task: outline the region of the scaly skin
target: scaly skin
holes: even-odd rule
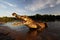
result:
[[[28,26],[26,27],[32,28],[39,28],[39,30],[43,30],[46,26],[46,24],[42,22],[41,23],[37,22],[36,22],[27,16],[22,16],[18,15],[15,13],[11,14],[17,18],[17,19],[21,19],[25,21],[25,22],[22,23]],[[40,27],[38,27],[38,26],[39,26]]]

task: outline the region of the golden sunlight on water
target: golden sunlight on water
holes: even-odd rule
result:
[[[0,26],[0,39],[3,40],[4,39],[5,40],[9,40],[7,39],[11,40],[15,39],[13,40],[60,40],[60,22],[50,22],[49,21],[48,26],[44,31],[34,30],[30,30],[26,28],[24,28],[24,25],[22,29],[21,30],[21,26],[20,28],[16,26],[16,28],[12,26],[11,27],[11,28],[6,26],[4,25],[5,26]],[[10,23],[7,23],[7,24],[9,27]],[[14,28],[15,28],[15,30],[11,29]],[[25,30],[22,30],[23,28]],[[15,31],[18,30],[20,31]],[[19,29],[16,29],[17,28]]]

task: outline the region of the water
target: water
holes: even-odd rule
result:
[[[13,23],[15,22],[10,22],[6,23],[2,26],[6,26],[12,29],[12,30],[19,31],[26,30],[24,29],[28,30],[28,28],[24,25],[20,25],[14,26]]]
[[[42,32],[35,30],[32,31],[28,29],[28,27],[24,25],[14,27],[13,25],[12,27],[12,23],[14,22],[9,22],[5,24],[3,24],[0,28],[0,34],[1,32],[7,34],[5,33],[10,33],[8,35],[14,39],[15,40],[60,40],[60,22],[58,21],[54,21],[56,22],[47,22],[48,27],[43,31]]]

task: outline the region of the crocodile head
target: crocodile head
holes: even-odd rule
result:
[[[16,13],[12,13],[12,16],[17,16],[17,14]]]

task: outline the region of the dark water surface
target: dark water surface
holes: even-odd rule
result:
[[[11,25],[12,23],[13,22],[9,23],[8,23],[1,25],[0,26],[0,40],[60,40],[60,22],[58,21],[54,21],[56,22],[47,22],[48,27],[43,31],[42,32],[35,30],[32,31],[27,28],[27,27],[23,25],[24,26],[19,26],[15,27]]]

